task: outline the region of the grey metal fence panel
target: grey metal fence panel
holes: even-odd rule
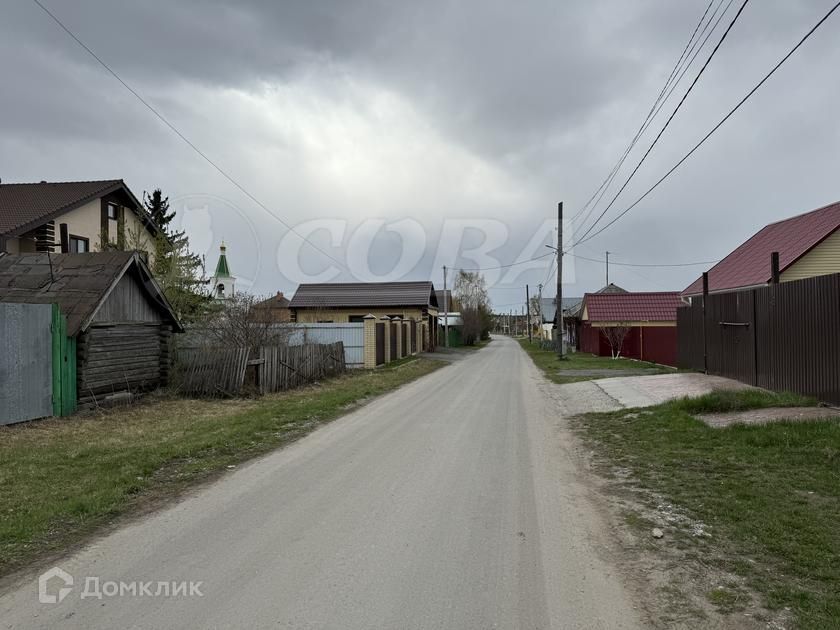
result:
[[[52,345],[51,332],[52,304],[25,304],[1,303],[0,308],[0,393],[0,425],[45,417],[52,415]]]
[[[364,367],[364,323],[296,323],[289,339],[289,345],[318,344],[331,344],[339,341],[343,343],[346,364],[347,368]]]

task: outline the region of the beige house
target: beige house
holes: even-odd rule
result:
[[[748,289],[766,285],[772,281],[771,255],[778,253],[779,282],[785,282],[840,272],[840,201],[818,209],[767,225],[711,268],[708,273],[708,287],[710,293]],[[703,294],[702,275],[680,294],[689,299]]]
[[[303,323],[363,323],[366,315],[373,314],[378,320],[387,317],[392,320],[415,321],[422,325],[424,337],[423,345],[428,349],[437,345],[436,335],[439,306],[433,283],[429,281],[411,282],[353,283],[301,284],[289,304],[291,321]]]
[[[151,220],[140,202],[121,179],[97,181],[21,183],[0,184],[0,251],[13,254],[42,252],[65,253],[81,253],[113,249],[136,250],[146,254],[149,260],[153,257],[156,239],[160,231]]]

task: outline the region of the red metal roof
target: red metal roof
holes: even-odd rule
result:
[[[682,303],[679,292],[640,292],[618,293],[589,293],[584,296],[584,305],[589,321],[597,322],[664,321],[676,321],[676,310]]]
[[[718,291],[767,284],[771,278],[770,258],[772,252],[778,251],[780,259],[780,272],[786,269],[840,227],[840,201],[813,211],[767,225],[709,270],[709,291]],[[702,294],[702,275],[681,293],[685,296]]]

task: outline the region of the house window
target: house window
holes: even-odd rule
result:
[[[89,239],[82,237],[70,235],[69,238],[69,253],[86,253],[90,251],[89,246]]]
[[[364,321],[364,316],[360,315],[350,315],[348,318],[348,322],[351,323],[363,323]]]
[[[110,220],[118,220],[118,208],[117,204],[108,202],[107,207],[107,215]]]

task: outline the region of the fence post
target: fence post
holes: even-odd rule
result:
[[[779,284],[780,280],[780,269],[779,252],[775,251],[771,253],[771,284]]]
[[[404,353],[407,357],[412,354],[411,331],[411,324],[410,320],[406,319],[403,321],[405,341],[406,348]]]
[[[363,364],[365,369],[372,369],[376,367],[376,333],[375,329],[376,319],[375,315],[369,314],[363,317],[364,333]]]
[[[391,333],[391,321],[387,315],[380,318],[384,325],[384,337],[385,335],[384,344],[384,357],[385,364],[389,363],[392,359],[392,353],[393,351],[390,345]]]
[[[704,373],[708,374],[707,336],[706,327],[707,326],[706,319],[706,306],[709,292],[708,279],[708,272],[703,272],[702,277],[703,294],[702,299],[702,322],[703,344],[703,369]]]
[[[395,329],[396,333],[395,337],[396,339],[395,350],[395,358],[398,359],[402,358],[404,356],[404,352],[402,346],[402,325],[401,318],[397,316],[392,319],[392,323]]]

